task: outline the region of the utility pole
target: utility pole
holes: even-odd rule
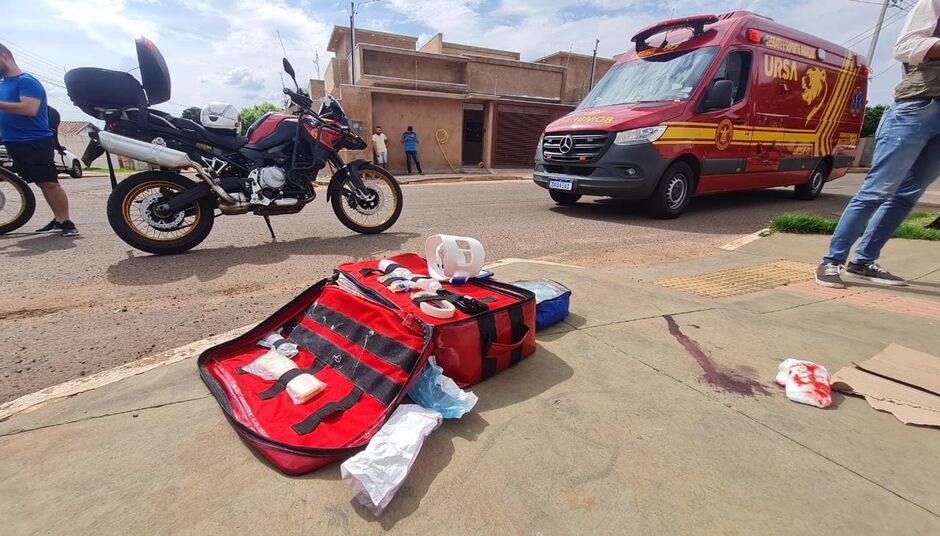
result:
[[[351,67],[351,79],[352,85],[355,85],[355,50],[356,46],[355,33],[355,20],[356,8],[355,3],[351,1],[350,4],[350,35],[351,51],[350,55]]]
[[[884,21],[887,9],[890,4],[897,3],[893,0],[884,0],[877,23],[874,29],[874,32],[867,57],[868,63],[871,67],[876,47]]]
[[[599,39],[595,39],[595,45],[592,60],[591,75],[588,92],[593,89],[594,80],[596,71],[596,66],[597,52],[599,43]]]

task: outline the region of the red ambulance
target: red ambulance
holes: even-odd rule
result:
[[[869,69],[862,58],[852,51],[746,11],[717,15],[705,15],[664,21],[645,28],[631,38],[636,48],[624,54],[574,111],[547,126],[536,152],[534,178],[559,205],[575,204],[583,195],[645,200],[652,214],[662,218],[678,218],[695,195],[793,185],[798,198],[809,200],[818,197],[826,181],[843,176],[852,161],[864,114]]]

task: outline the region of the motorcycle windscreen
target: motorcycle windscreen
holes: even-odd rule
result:
[[[143,85],[150,106],[168,101],[171,96],[171,81],[167,65],[162,55],[155,45],[148,38],[143,37],[136,39],[136,48],[142,85]]]

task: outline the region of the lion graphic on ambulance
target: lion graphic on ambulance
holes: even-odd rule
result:
[[[808,115],[806,121],[807,125],[820,110],[824,104],[826,95],[828,91],[827,73],[824,69],[815,67],[807,69],[806,73],[801,79],[801,84],[803,89],[802,98],[807,105],[811,105],[815,102],[818,102]]]

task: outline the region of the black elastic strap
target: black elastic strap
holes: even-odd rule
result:
[[[399,264],[395,263],[391,263],[385,268],[384,272],[385,274],[389,274],[393,272],[398,269],[402,268],[403,267]]]
[[[297,377],[306,372],[305,370],[299,368],[295,368],[289,370],[279,377],[273,386],[257,395],[263,400],[267,400],[274,397],[285,389],[288,383]]]
[[[283,338],[279,338],[272,344],[272,348],[276,350],[280,348],[282,346],[286,344],[291,344],[287,340]]]
[[[369,268],[364,268],[359,271],[359,272],[362,277],[367,277],[375,273],[381,274],[385,274],[381,270]]]
[[[304,435],[309,433],[316,429],[323,420],[333,415],[347,411],[357,404],[362,395],[362,391],[354,386],[351,392],[339,401],[328,403],[299,423],[292,425],[292,427],[297,434]]]
[[[480,337],[482,368],[482,379],[486,379],[496,374],[498,366],[498,362],[496,358],[489,357],[488,354],[492,344],[496,342],[497,334],[495,316],[491,314],[486,315],[481,315],[477,320]]]
[[[393,283],[399,281],[407,281],[408,279],[404,277],[390,276],[386,276],[384,280],[380,282],[385,286],[387,287],[389,286]]]
[[[354,319],[318,303],[316,303],[307,310],[307,317],[316,323],[342,336],[351,342],[365,349],[375,356],[397,367],[406,372],[410,373],[420,358],[420,353],[391,338],[379,333]]]
[[[341,374],[362,390],[386,406],[390,405],[396,398],[402,386],[369,366],[302,324],[298,324],[290,334],[290,339],[314,355],[317,361],[323,362]]]
[[[283,382],[284,375],[280,379],[269,388],[258,395],[261,399],[266,400],[272,398],[281,392],[284,391],[289,380]],[[303,373],[307,373],[313,375],[320,371],[326,364],[318,361],[314,361],[311,366],[303,369],[294,369]],[[241,369],[235,369],[237,370],[241,370],[240,375],[247,372]],[[293,371],[289,371],[286,375]]]
[[[517,305],[509,308],[508,312],[511,325],[511,335],[513,344],[517,343],[523,339],[528,332],[528,328],[525,323],[523,310],[521,305]],[[510,358],[510,366],[514,365],[523,359],[523,350],[522,345],[520,345],[512,351]]]

